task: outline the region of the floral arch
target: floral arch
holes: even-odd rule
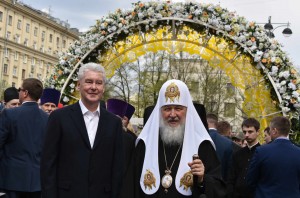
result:
[[[281,49],[281,45],[275,40],[269,38],[263,28],[254,22],[249,22],[244,18],[217,5],[207,4],[158,2],[138,2],[133,4],[132,10],[128,11],[118,10],[97,21],[94,26],[69,48],[68,52],[60,54],[59,62],[55,67],[55,72],[47,81],[47,86],[54,87],[62,92],[61,100],[65,103],[72,103],[77,100],[75,86],[77,79],[77,71],[81,64],[91,61],[99,62],[105,67],[109,77],[113,76],[115,70],[125,62],[133,62],[148,51],[154,52],[165,50],[171,53],[182,51],[199,55],[210,63],[212,67],[220,68],[228,75],[233,85],[244,91],[245,100],[244,105],[244,111],[250,116],[259,117],[266,126],[269,115],[282,114],[298,118],[298,111],[300,107],[300,87],[298,74],[286,54]]]

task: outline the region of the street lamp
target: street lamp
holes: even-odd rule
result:
[[[273,32],[275,32],[273,31],[280,27],[287,27],[282,31],[284,32],[282,32],[285,37],[288,37],[292,35],[292,31],[289,27],[290,23],[289,22],[287,23],[273,23],[273,24],[277,24],[280,25],[274,28],[273,27],[273,26],[271,22],[271,16],[269,16],[268,21],[269,22],[264,25],[264,29],[267,31],[267,35],[271,38],[274,38],[275,36]]]

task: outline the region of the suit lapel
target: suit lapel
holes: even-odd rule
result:
[[[78,129],[87,146],[87,147],[91,149],[91,147],[87,131],[84,120],[80,106],[78,102],[73,105],[72,106],[70,113],[70,117],[74,120],[74,124]]]
[[[100,109],[100,118],[98,124],[97,131],[93,147],[93,149],[96,148],[103,138],[102,138],[105,133],[110,131],[107,128],[108,116],[106,110],[105,110],[101,108]]]

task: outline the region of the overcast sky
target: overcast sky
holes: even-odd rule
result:
[[[195,2],[211,3],[216,4],[220,3],[222,7],[226,8],[230,11],[236,11],[238,15],[243,16],[249,21],[255,21],[258,23],[266,23],[269,16],[272,16],[272,23],[291,23],[290,27],[294,33],[291,37],[285,38],[281,33],[284,28],[278,27],[274,32],[277,40],[284,45],[283,49],[288,55],[296,67],[300,70],[300,11],[299,13],[300,4],[300,0],[200,0],[196,0]],[[51,15],[65,21],[68,21],[71,27],[77,28],[81,31],[88,30],[90,26],[94,25],[96,20],[119,8],[124,9],[129,9],[132,7],[132,3],[137,2],[137,0],[19,0],[34,8],[48,12],[50,10]],[[171,2],[177,2],[181,0],[174,0]],[[275,29],[275,24],[273,26]]]

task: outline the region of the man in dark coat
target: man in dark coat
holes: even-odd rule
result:
[[[133,194],[134,188],[132,185],[133,181],[132,174],[133,176],[133,170],[132,159],[135,147],[135,143],[136,137],[132,132],[128,132],[124,122],[123,123],[123,134],[122,132],[123,138],[123,177],[122,188],[120,197],[123,198],[127,198],[128,196]],[[107,100],[107,110],[112,113],[116,115],[120,119],[124,118],[125,115],[127,111],[128,105],[128,103],[122,100],[112,98]]]
[[[221,163],[222,167],[222,174],[224,181],[227,181],[229,173],[230,168],[232,165],[232,156],[234,152],[234,147],[238,147],[234,142],[227,138],[221,135],[220,134],[217,130],[218,118],[215,114],[207,114],[207,120],[209,129],[209,133],[216,146],[216,149],[217,155]]]
[[[270,134],[272,142],[268,144],[256,148],[254,155],[250,162],[249,168],[247,174],[247,183],[255,193],[255,198],[261,198],[265,197],[280,198],[284,197],[295,198],[300,198],[300,148],[296,146],[290,141],[288,137],[291,125],[289,119],[281,116],[272,119],[270,123]]]
[[[80,67],[78,74],[78,82],[77,87],[80,92],[81,97],[80,101],[74,104],[55,111],[50,114],[45,141],[42,154],[41,168],[42,194],[42,198],[117,198],[121,189],[122,175],[123,144],[122,141],[122,124],[120,119],[100,106],[100,100],[103,94],[105,87],[105,73],[104,69],[101,65],[93,63],[88,63]]]
[[[18,90],[14,87],[11,87],[7,88],[4,92],[4,103],[5,107],[3,108],[9,108],[18,107],[20,104],[19,99],[19,95]]]
[[[146,124],[137,140],[137,145],[135,155],[135,198],[153,197],[157,198],[164,197],[168,198],[191,197],[199,197],[205,195],[211,198],[220,197],[224,197],[224,184],[221,178],[221,172],[220,165],[215,152],[214,145],[194,107],[190,94],[187,87],[182,81],[176,80],[170,80],[164,83],[160,91],[158,101]],[[199,158],[193,159],[193,154],[198,154]]]
[[[41,198],[40,169],[40,163],[41,149],[45,134],[46,125],[48,116],[45,112],[40,109],[37,102],[41,96],[43,91],[43,87],[42,82],[34,78],[29,78],[24,80],[19,90],[19,99],[22,104],[20,107],[12,108],[3,110],[0,117],[0,155],[0,173],[0,188],[6,191],[6,197],[11,198],[29,197],[34,198]]]
[[[60,92],[58,90],[51,88],[45,88],[43,92],[43,94],[40,100],[40,105],[42,110],[49,114],[58,108],[59,101],[60,97]]]
[[[229,175],[227,188],[228,190],[228,198],[254,198],[254,192],[249,187],[246,182],[246,175],[249,165],[249,163],[254,153],[256,148],[260,145],[258,141],[258,137],[260,129],[260,123],[256,119],[252,118],[247,118],[249,119],[244,120],[242,124],[242,129],[245,136],[246,142],[247,140],[247,145],[239,150],[233,154],[232,164],[231,169]]]

